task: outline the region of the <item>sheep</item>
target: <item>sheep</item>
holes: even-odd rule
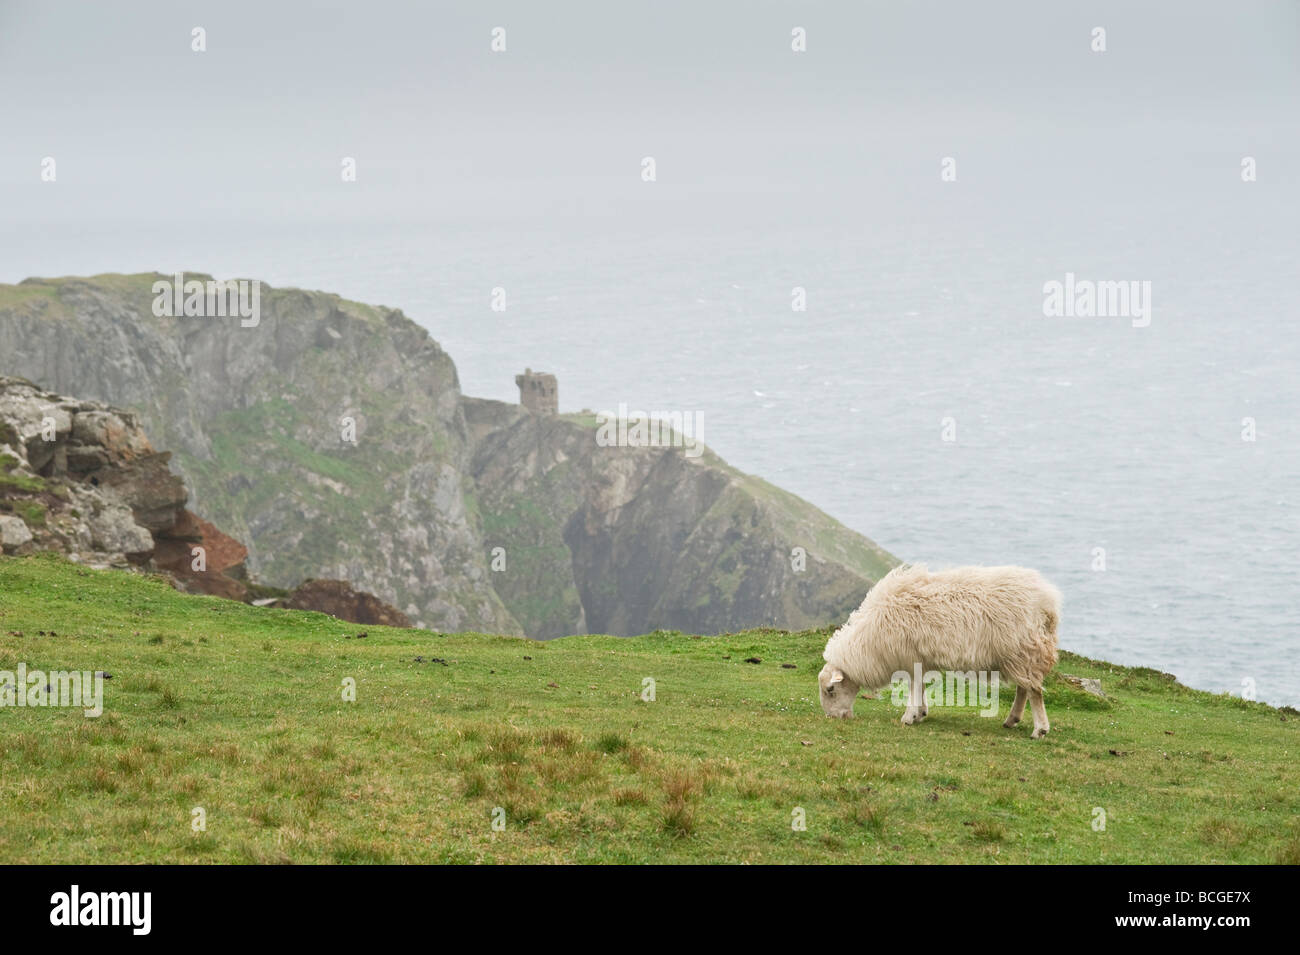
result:
[[[1035,740],[1044,737],[1050,730],[1042,693],[1043,680],[1058,660],[1057,635],[1061,602],[1060,592],[1034,570],[1015,566],[984,567],[971,566],[931,572],[922,563],[896,567],[871,589],[860,606],[830,638],[822,655],[826,663],[819,675],[820,698],[827,717],[850,718],[860,688],[877,689],[891,683],[900,672],[931,670],[995,672],[1015,683],[1018,690],[1004,726],[1010,728],[1020,722],[1027,698],[1032,702]],[[909,698],[901,723],[910,726],[929,715],[922,688],[915,676],[909,680]]]

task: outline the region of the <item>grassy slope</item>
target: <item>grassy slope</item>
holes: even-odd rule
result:
[[[1300,772],[1296,765],[1300,718],[1264,706],[1185,689],[1159,674],[1065,657],[1061,670],[1100,677],[1115,701],[1106,705],[1059,682],[1048,687],[1053,734],[1040,743],[970,711],[938,710],[918,727],[902,727],[887,701],[859,700],[856,721],[829,721],[820,716],[814,689],[825,633],[757,631],[711,639],[660,633],[638,638],[578,637],[542,644],[511,638],[369,628],[367,639],[347,638],[362,629],[327,617],[180,595],[158,582],[123,572],[90,572],[51,556],[0,559],[0,668],[107,669],[106,713],[95,721],[74,710],[0,708],[0,862],[171,861],[405,861],[1300,862]],[[493,833],[489,816],[496,805],[507,810],[507,830]],[[189,829],[194,806],[207,809],[207,833]],[[357,680],[357,703],[340,701],[343,678]],[[639,700],[643,677],[657,680],[657,701]],[[1106,832],[1092,830],[1094,806],[1109,814]],[[791,830],[796,805],[807,813],[807,832]]]

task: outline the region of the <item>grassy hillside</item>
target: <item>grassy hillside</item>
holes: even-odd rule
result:
[[[1257,704],[1185,689],[1164,675],[1063,656],[1061,671],[1100,678],[1112,701],[1101,701],[1058,681],[1047,687],[1052,734],[1041,743],[968,710],[936,709],[917,727],[901,727],[888,700],[861,699],[855,721],[827,721],[817,705],[815,678],[826,633],[759,631],[709,638],[660,633],[638,638],[574,637],[543,644],[505,637],[362,628],[316,614],[269,610],[176,593],[162,583],[128,573],[88,571],[55,557],[0,558],[0,668],[107,670],[105,715],[89,720],[78,710],[0,708],[0,862],[691,862],[1300,862],[1300,716]],[[348,676],[356,680],[357,702],[342,702],[340,688]],[[191,831],[192,808],[206,810],[207,832]],[[639,699],[646,677],[656,680],[656,701]],[[807,831],[790,826],[796,806],[806,813]],[[505,809],[505,831],[491,828],[495,807]],[[1106,831],[1093,830],[1095,806],[1106,812]]]

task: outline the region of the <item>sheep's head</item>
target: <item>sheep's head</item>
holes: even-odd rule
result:
[[[821,702],[824,712],[827,716],[837,718],[850,718],[853,714],[853,706],[859,690],[859,685],[847,676],[839,669],[828,663],[821,670],[818,678]]]

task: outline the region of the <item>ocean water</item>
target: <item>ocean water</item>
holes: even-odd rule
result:
[[[32,275],[187,269],[340,292],[351,298],[403,308],[450,351],[467,394],[516,401],[513,376],[526,366],[558,374],[561,410],[615,408],[697,413],[705,442],[735,465],[797,493],[904,559],[936,565],[1018,563],[1040,568],[1065,594],[1062,646],[1085,655],[1172,672],[1190,686],[1300,706],[1300,594],[1295,563],[1300,535],[1300,350],[1295,310],[1300,244],[1287,211],[1270,202],[1209,201],[1143,210],[1045,204],[1008,222],[990,207],[805,219],[770,209],[751,216],[596,214],[483,222],[185,223],[173,227],[57,225],[4,242],[4,282]],[[1081,279],[1151,281],[1151,322],[1140,329],[1128,318],[1048,318],[1043,313],[1043,284],[1071,271]],[[791,309],[792,287],[807,289],[807,311]],[[488,307],[495,286],[506,288],[506,312]],[[1245,418],[1255,421],[1255,441],[1242,440]]]

